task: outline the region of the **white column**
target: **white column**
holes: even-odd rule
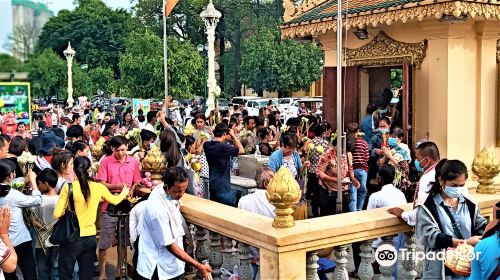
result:
[[[67,91],[68,95],[67,99],[67,103],[69,107],[73,107],[74,102],[73,95],[72,74],[72,64],[73,58],[76,52],[71,48],[71,46],[70,42],[68,42],[68,46],[66,50],[63,53],[65,56],[67,60],[68,74],[68,80]]]
[[[215,49],[214,45],[215,41],[215,31],[218,21],[221,16],[220,12],[216,10],[211,0],[210,0],[205,10],[201,12],[200,16],[203,18],[205,24],[208,44],[207,56],[208,58],[208,76],[207,81],[208,97],[206,103],[209,112],[215,108],[215,99],[216,95],[220,94],[220,89],[217,85],[215,77]]]

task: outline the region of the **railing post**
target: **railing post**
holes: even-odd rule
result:
[[[307,253],[306,268],[306,272],[307,280],[319,280],[319,275],[318,277],[317,271],[319,267],[318,263],[317,263],[319,259],[317,251],[315,251]]]
[[[382,275],[381,276],[379,279],[382,280],[393,280],[394,278],[393,274],[395,269],[395,264],[391,264],[393,265],[387,266],[380,265],[379,269]],[[393,240],[394,236],[384,236],[386,237],[382,237],[382,245],[389,245],[394,246]]]
[[[223,268],[233,273],[234,273],[234,267],[238,265],[239,264],[234,262],[235,260],[233,256],[233,246],[232,239],[226,236],[222,236],[222,241],[223,249],[222,253],[223,257],[223,261],[222,268]]]
[[[210,247],[208,241],[208,230],[205,229],[199,226],[196,226],[196,244],[195,255],[196,259],[200,262],[204,260],[208,260],[210,251]]]
[[[334,254],[336,258],[336,267],[334,271],[333,279],[338,280],[347,280],[349,279],[347,270],[346,266],[348,262],[347,258],[348,254],[346,245],[342,245],[337,247],[336,247],[334,251]]]
[[[401,253],[405,255],[404,258],[399,257],[398,262],[401,262],[401,265],[398,266],[399,270],[398,271],[398,279],[415,279],[417,275],[417,262],[415,257],[416,251],[416,240],[415,236],[413,232],[406,234],[406,239]]]
[[[359,279],[364,280],[370,280],[374,277],[374,273],[372,265],[373,255],[372,242],[371,240],[367,240],[362,242],[360,248],[361,253],[359,254],[361,259],[360,264],[358,269],[358,273]]]
[[[210,231],[209,233],[210,241],[210,246],[209,263],[212,268],[212,276],[214,280],[218,280],[223,278],[221,278],[222,273],[220,269],[221,266],[223,261],[222,259],[221,248],[221,238],[219,233]]]
[[[238,242],[238,250],[240,255],[239,258],[240,260],[238,269],[239,279],[242,280],[252,280],[253,278],[253,269],[250,261],[251,257],[249,253],[249,247],[246,243]]]

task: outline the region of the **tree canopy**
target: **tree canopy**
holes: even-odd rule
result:
[[[256,33],[245,40],[243,47],[243,52],[241,68],[241,81],[252,88],[261,95],[264,90],[281,93],[288,91],[294,91],[302,89],[307,90],[313,81],[317,80],[321,77],[323,62],[323,56],[322,51],[315,43],[300,43],[290,40],[281,41],[277,31],[264,29],[260,32]]]
[[[156,35],[148,31],[144,33],[132,33],[126,41],[126,50],[120,59],[119,67],[121,74],[121,83],[124,88],[127,95],[136,97],[147,98],[163,98],[164,94],[163,49],[163,41]],[[201,92],[203,88],[202,80],[203,60],[195,47],[191,45],[189,41],[182,42],[171,35],[168,39],[168,52],[169,94],[179,98],[189,98]]]
[[[131,15],[125,10],[121,9],[114,10],[105,5],[101,0],[85,0],[73,11],[63,10],[59,12],[57,16],[51,18],[44,26],[40,35],[37,47],[38,53],[49,47],[63,57],[63,53],[70,40],[72,46],[76,51],[75,58],[82,64],[87,64],[90,69],[100,67],[108,67],[114,69],[116,74],[119,75],[117,66],[120,54],[124,49],[125,40],[132,29],[133,23]]]
[[[22,62],[22,61],[8,54],[4,53],[0,54],[0,72],[22,71],[26,70],[25,69],[25,65]]]
[[[67,62],[61,58],[53,51],[49,49],[45,49],[43,52],[35,56],[32,56],[27,64],[27,69],[29,72],[29,77],[31,84],[31,89],[33,97],[44,97],[57,96],[61,99],[67,98]],[[73,75],[74,96],[87,95],[88,91],[86,76],[78,64],[74,60],[72,69]]]

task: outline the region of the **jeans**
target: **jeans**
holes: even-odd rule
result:
[[[236,206],[236,191],[231,189],[229,192],[218,192],[210,191],[210,200],[223,204],[234,207]]]
[[[357,210],[357,188],[353,185],[355,184],[350,184],[349,187],[350,198],[349,205],[349,212],[356,212]]]
[[[360,183],[360,187],[357,191],[357,211],[359,211],[363,210],[363,208],[367,193],[367,185],[366,187],[367,182],[368,174],[365,170],[361,169],[355,169],[354,172],[355,177]]]
[[[21,270],[24,280],[33,280],[37,279],[37,276],[35,260],[33,252],[33,249],[31,241],[27,241],[18,245],[14,247],[14,249],[18,257],[17,267]],[[15,270],[13,273],[4,273],[5,279],[10,280],[8,279],[13,279],[18,280]]]
[[[61,279],[71,280],[75,264],[75,259],[78,263],[79,269],[79,279],[93,279],[95,269],[94,266],[94,262],[97,246],[96,235],[81,237],[77,241],[62,245],[59,248],[59,275]]]
[[[59,280],[58,267],[58,246],[54,246],[46,248],[46,253],[43,252],[43,249],[39,248],[35,248],[35,253],[38,275],[38,280]]]

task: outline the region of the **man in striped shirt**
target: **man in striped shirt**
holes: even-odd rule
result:
[[[359,137],[359,127],[357,123],[352,123],[348,125],[348,131],[351,136],[351,139],[354,143],[354,148],[351,152],[353,156],[353,166],[355,178],[360,182],[360,187],[357,191],[357,211],[361,211],[363,207],[367,192],[367,186],[366,186],[368,175],[368,163],[370,156],[369,147],[366,141],[361,137]]]

